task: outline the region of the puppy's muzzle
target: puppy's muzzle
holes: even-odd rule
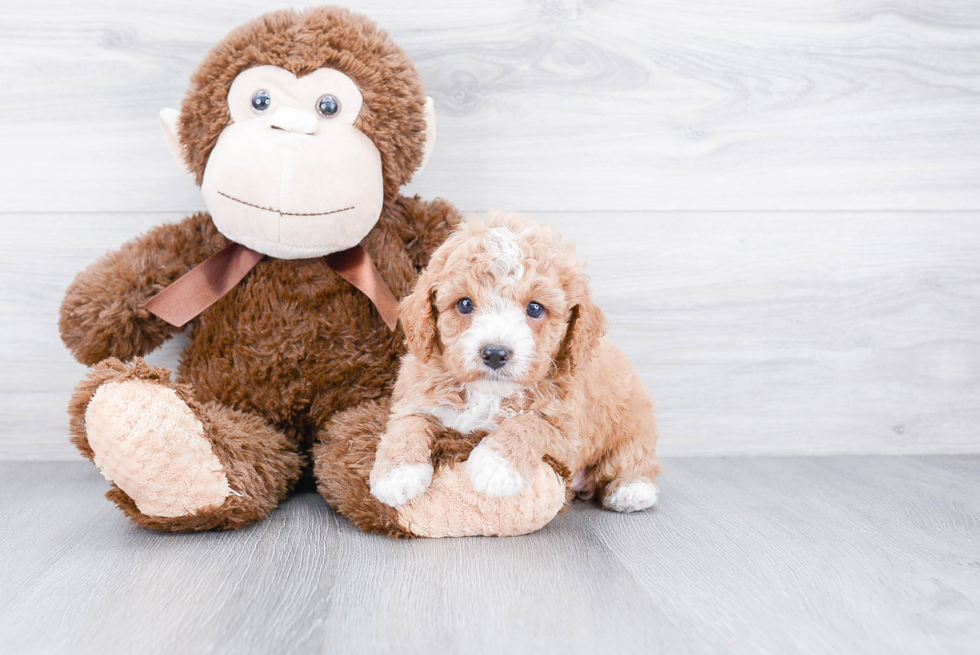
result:
[[[481,354],[484,365],[494,370],[498,370],[507,364],[511,356],[510,350],[500,345],[487,345],[482,349]]]

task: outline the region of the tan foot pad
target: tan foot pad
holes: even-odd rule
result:
[[[232,493],[221,463],[213,452],[211,443],[204,435],[204,426],[187,404],[179,398],[174,390],[144,379],[107,383],[99,387],[86,408],[85,418],[88,442],[95,454],[95,462],[104,476],[131,497],[141,512],[149,516],[178,517],[219,505]]]
[[[406,530],[420,536],[429,537],[496,536],[514,536],[534,532],[550,522],[563,507],[565,500],[565,483],[550,465],[541,463],[531,484],[518,494],[505,498],[489,496],[475,491],[464,468],[464,462],[442,468],[436,475],[427,491],[397,508],[398,522]]]

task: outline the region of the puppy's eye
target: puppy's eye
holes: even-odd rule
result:
[[[266,90],[262,89],[255,92],[251,99],[251,108],[257,113],[261,113],[268,109],[271,104],[271,94]]]
[[[469,314],[474,310],[474,306],[472,300],[468,298],[463,298],[457,301],[456,306],[457,311],[461,314]]]
[[[546,310],[541,304],[533,301],[527,304],[526,310],[526,314],[530,317],[536,319],[540,318],[544,315]]]

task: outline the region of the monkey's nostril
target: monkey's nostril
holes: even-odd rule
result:
[[[490,368],[496,370],[501,368],[507,364],[511,353],[507,348],[497,345],[488,345],[483,348],[481,353],[484,364]]]
[[[302,134],[315,134],[317,130],[318,119],[312,112],[300,110],[291,107],[285,106],[276,110],[269,118],[269,123],[270,127],[288,132]]]

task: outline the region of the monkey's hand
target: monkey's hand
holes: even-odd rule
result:
[[[79,362],[90,366],[110,356],[125,360],[150,352],[179,330],[141,308],[146,301],[199,263],[222,248],[224,243],[207,214],[198,213],[178,223],[159,226],[102,257],[78,275],[66,292],[60,311],[59,329],[63,341]]]

